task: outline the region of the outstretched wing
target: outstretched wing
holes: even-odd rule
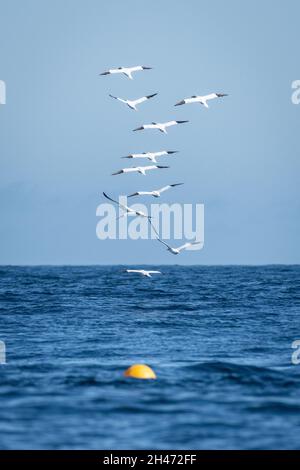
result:
[[[168,127],[173,126],[179,124],[185,123],[189,121],[187,120],[176,120],[178,121],[172,120],[174,121],[170,121],[163,124],[164,127]]]
[[[140,99],[133,100],[133,103],[136,105],[144,102],[153,97],[157,95],[157,93],[150,95],[139,98]]]
[[[190,242],[186,243],[183,245],[177,248],[177,249],[179,252],[189,247],[194,245],[201,244],[201,242],[193,241],[195,242]]]
[[[154,231],[158,238],[159,238],[159,234],[151,221],[150,217],[149,219],[148,217],[148,221],[150,225]]]
[[[163,192],[173,187],[184,184],[182,183],[178,183],[174,184],[168,185],[160,189],[159,192]]]
[[[163,244],[168,248],[171,249],[172,247],[158,237],[157,240]],[[151,223],[152,227],[153,227],[153,226]]]
[[[127,101],[119,97],[114,96],[110,94],[109,95],[110,97],[124,103],[127,103]]]
[[[168,185],[158,190],[159,193],[165,192],[167,190],[171,188],[171,185]]]
[[[169,152],[165,151],[161,151],[157,152],[154,152],[152,155],[155,157],[159,157],[167,154]]]
[[[206,95],[201,98],[205,101],[213,100],[211,99],[216,99],[218,97],[216,93],[213,93]]]
[[[187,100],[185,99],[184,99],[180,101],[175,104],[174,106],[178,106],[186,104]]]
[[[152,193],[153,192],[145,191],[140,191],[136,192],[130,195],[127,196],[130,197],[142,195],[151,195]]]
[[[139,65],[140,66],[128,67],[128,69],[131,73],[132,72],[143,70],[143,67]]]
[[[207,95],[203,97],[201,97],[205,100],[209,100],[217,98],[219,98],[223,97],[228,96],[228,94],[222,93],[212,93]]]
[[[119,202],[115,200],[110,197],[104,192],[103,193],[104,197],[113,202],[123,209],[127,212],[128,210],[130,211],[131,209],[129,207],[119,203]]]
[[[148,166],[140,167],[143,168],[145,170],[150,170],[158,168],[159,167],[155,165],[152,165]]]
[[[129,168],[125,168],[118,171],[112,174],[112,175],[116,175],[120,174],[125,173],[135,172],[138,171],[136,167],[131,167]]]
[[[164,127],[168,127],[173,126],[177,124],[177,121],[173,120],[168,122],[163,123],[163,125]]]

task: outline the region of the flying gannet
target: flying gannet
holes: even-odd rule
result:
[[[143,217],[148,219],[149,221],[151,218],[151,216],[149,216],[143,212],[141,211],[137,211],[127,206],[122,204],[108,196],[104,191],[103,193],[104,197],[116,204],[122,209],[125,211],[118,219],[122,217],[124,217],[130,214]]]
[[[137,273],[143,276],[148,277],[153,277],[150,275],[155,274],[161,274],[161,272],[160,271],[152,270],[144,270],[126,269],[126,272],[129,273]]]
[[[165,242],[159,238],[157,238],[157,240],[164,244],[167,248],[168,251],[175,255],[179,254],[180,252],[186,249],[191,246],[199,244],[203,244],[202,243],[197,241],[185,243],[184,245],[180,246],[177,248],[172,247]],[[152,223],[151,225],[153,226]]]
[[[115,99],[125,104],[131,109],[137,111],[138,111],[137,107],[135,107],[139,104],[144,102],[153,97],[157,95],[159,93],[156,93],[151,95],[145,96],[135,100],[126,100],[119,97],[114,96],[110,94],[109,95],[110,97]]]
[[[138,131],[146,129],[157,129],[162,132],[166,134],[167,134],[167,130],[165,130],[169,127],[174,126],[178,124],[182,124],[190,121],[186,120],[173,120],[163,123],[159,123],[153,122],[150,124],[146,124],[139,127],[135,129],[132,130],[134,131]]]
[[[124,168],[112,174],[112,175],[116,175],[120,174],[127,173],[137,172],[143,175],[146,175],[146,171],[157,169],[162,169],[169,168],[169,166],[153,165],[149,165],[151,166],[142,166],[136,167]]]
[[[144,70],[148,70],[152,69],[152,67],[142,66],[138,65],[140,66],[128,67],[120,67],[112,69],[110,69],[100,74],[100,75],[119,74],[123,74],[129,78],[129,79],[133,79],[132,73],[135,72]]]
[[[161,193],[167,190],[179,185],[181,185],[184,183],[178,183],[174,184],[168,185],[159,189],[151,191],[138,191],[134,193],[129,195],[128,197],[141,196],[146,195],[150,195],[157,198],[161,196]]]
[[[209,108],[207,101],[222,97],[229,96],[226,94],[216,93],[212,93],[207,95],[201,96],[197,96],[195,95],[189,98],[184,99],[175,104],[175,106],[176,106],[193,103],[198,103],[203,105],[207,108]]]
[[[156,158],[161,156],[173,154],[177,153],[179,151],[167,151],[163,150],[165,151],[153,152],[145,152],[137,154],[130,154],[121,158],[133,159],[138,158],[146,158],[151,161],[155,163],[157,163],[157,162]]]

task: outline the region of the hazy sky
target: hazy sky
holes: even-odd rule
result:
[[[164,263],[223,264],[300,263],[299,171],[300,167],[299,137],[300,107],[291,103],[292,81],[300,79],[299,58],[299,31],[300,3],[296,0],[286,2],[270,0],[259,1],[221,0],[159,1],[41,0],[0,0],[0,80],[6,81],[7,93],[6,104],[0,106],[0,264],[124,264]],[[101,241],[96,238],[96,208],[103,199],[101,195],[103,190],[114,196],[142,189],[151,189],[173,182],[185,182],[183,186],[165,195],[162,202],[201,202],[205,204],[205,247],[201,251],[187,252],[175,257],[156,241]],[[128,161],[119,158],[127,153],[163,149],[180,150],[176,156],[162,159],[160,163],[172,165],[170,169],[150,174],[109,176]],[[174,119],[190,119],[188,124],[171,129],[167,136],[152,131],[136,133],[130,131],[142,123]],[[228,93],[229,97],[213,102],[208,110],[197,104],[173,108],[174,103],[182,98],[214,91]],[[99,73],[113,66],[139,64],[153,66],[153,70],[136,74],[133,82],[121,76],[99,77]],[[108,97],[108,93],[133,98],[159,91],[158,97],[142,105],[137,113]]]

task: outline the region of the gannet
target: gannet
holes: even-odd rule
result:
[[[145,152],[137,154],[130,154],[121,158],[133,159],[138,158],[146,158],[151,161],[155,163],[157,163],[157,162],[156,158],[161,156],[173,154],[179,152],[177,151],[169,151],[163,150],[165,151],[153,152]]]
[[[207,101],[223,97],[228,96],[227,94],[217,93],[212,93],[207,95],[201,96],[197,96],[195,95],[189,98],[184,99],[175,104],[175,106],[176,106],[193,103],[198,103],[203,105],[207,108],[209,108]]]
[[[128,67],[120,67],[112,69],[110,69],[100,74],[100,75],[119,74],[123,74],[129,78],[129,79],[133,79],[132,74],[134,72],[145,70],[149,70],[153,68],[152,67],[142,66],[138,65],[140,66]]]
[[[191,246],[199,244],[202,244],[202,242],[195,241],[193,242],[188,242],[181,246],[180,246],[177,248],[172,247],[165,242],[159,238],[157,238],[157,240],[164,244],[167,248],[168,251],[175,255],[179,254],[180,252],[186,249]],[[152,223],[151,225],[153,226]]]
[[[178,124],[182,124],[190,121],[186,120],[182,120],[178,121],[173,120],[163,123],[159,123],[153,122],[150,124],[146,124],[139,127],[135,129],[133,129],[133,131],[137,131],[147,129],[157,129],[162,132],[166,134],[167,134],[167,130],[165,130],[169,127],[174,126]]]
[[[124,168],[112,174],[112,175],[116,175],[124,173],[128,173],[137,172],[143,175],[146,175],[146,171],[157,169],[162,169],[169,168],[169,166],[153,165],[149,166],[142,166],[136,167]]]
[[[141,196],[146,195],[150,195],[157,198],[161,196],[161,193],[176,186],[184,184],[182,183],[175,183],[177,184],[172,184],[168,185],[156,190],[150,191],[138,191],[134,193],[129,195],[128,197]]]
[[[109,95],[110,97],[115,99],[125,104],[131,109],[137,111],[139,111],[138,110],[136,106],[141,103],[142,103],[153,97],[157,95],[159,93],[153,93],[155,94],[148,95],[135,100],[129,100],[123,99],[119,97],[114,96],[110,94]]]

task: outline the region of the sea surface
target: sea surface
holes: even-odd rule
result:
[[[292,342],[300,338],[300,266],[233,267],[171,266],[152,266],[164,273],[150,279],[124,273],[124,266],[97,267],[1,267],[0,272],[0,339],[6,343],[6,364],[0,365],[0,449],[300,449],[300,365],[292,364]],[[157,373],[157,380],[147,381],[124,378],[123,371],[132,364],[141,362],[150,365]]]

